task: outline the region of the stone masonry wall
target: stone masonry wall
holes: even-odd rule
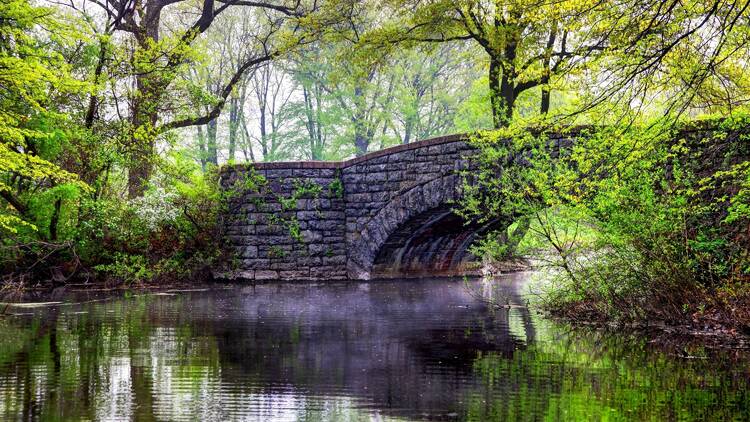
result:
[[[236,257],[230,268],[222,275],[253,280],[331,280],[363,277],[361,262],[372,262],[372,247],[363,247],[363,241],[369,242],[374,235],[382,242],[387,235],[376,227],[369,227],[385,206],[416,187],[420,188],[429,182],[438,180],[461,169],[467,162],[466,157],[473,149],[459,136],[450,136],[394,147],[342,162],[312,162],[260,163],[227,167],[222,172],[222,186],[227,189],[237,181],[254,173],[267,179],[267,186],[258,192],[246,192],[230,201],[230,210],[224,218],[227,239]],[[434,201],[424,196],[447,197],[439,186],[424,194],[420,191],[415,202],[402,205],[418,209],[421,203],[434,205]],[[411,213],[399,212],[395,208],[389,225],[396,226]],[[318,186],[318,192],[311,192],[311,186]],[[445,189],[455,190],[453,183]]]
[[[226,235],[236,257],[228,276],[251,280],[283,280],[346,279],[345,222],[345,208],[338,170],[333,168],[259,168],[255,172],[266,179],[268,183],[259,193],[247,192],[231,201],[229,213],[223,217]],[[236,167],[222,174],[222,186],[228,187],[252,172],[248,167]]]

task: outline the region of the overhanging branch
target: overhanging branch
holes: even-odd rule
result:
[[[158,128],[158,132],[161,133],[173,129],[198,125],[203,125],[208,123],[219,116],[229,96],[234,88],[241,80],[246,71],[253,67],[265,62],[269,61],[281,54],[278,50],[247,61],[238,68],[229,82],[224,88],[219,96],[219,100],[209,112],[202,116],[177,120],[164,124]]]

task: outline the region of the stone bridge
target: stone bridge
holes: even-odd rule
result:
[[[454,202],[460,198],[463,183],[459,172],[469,166],[470,158],[476,151],[461,134],[396,146],[342,162],[281,162],[246,164],[225,167],[222,172],[222,185],[226,188],[253,174],[265,177],[266,185],[257,191],[244,192],[231,201],[230,210],[223,223],[229,245],[235,252],[234,269],[221,273],[226,276],[258,280],[324,280],[381,278],[399,276],[456,275],[471,272],[475,258],[467,250],[473,241],[493,225],[468,223],[451,211]]]

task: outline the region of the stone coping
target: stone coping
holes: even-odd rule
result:
[[[282,169],[343,169],[373,159],[404,151],[448,143],[468,140],[468,134],[453,134],[395,146],[368,153],[364,155],[343,161],[303,161],[281,162],[264,162],[236,164],[231,166],[223,166],[222,172],[232,169],[242,170],[252,166],[257,170]]]
[[[406,144],[402,144],[365,154],[351,159],[340,161],[298,161],[276,162],[253,162],[222,166],[221,173],[233,170],[244,170],[251,168],[258,170],[285,169],[342,169],[380,157],[415,149],[460,141],[467,141],[471,134],[466,133],[439,136]],[[684,123],[680,130],[681,134],[715,129],[723,119],[703,120]],[[575,125],[567,128],[564,132],[566,136],[575,136],[584,130],[593,128],[593,125]],[[541,129],[530,128],[532,131]]]

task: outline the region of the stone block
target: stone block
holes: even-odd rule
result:
[[[319,231],[334,230],[338,228],[343,225],[343,222],[339,220],[311,220],[308,224],[309,229]]]
[[[309,254],[312,256],[322,256],[326,254],[331,250],[330,246],[329,246],[325,244],[309,244],[308,247]]]
[[[255,233],[253,234],[262,235],[280,235],[286,233],[286,229],[280,224],[274,225],[262,225],[256,226]]]
[[[315,256],[307,256],[305,257],[301,257],[297,260],[296,264],[301,268],[306,267],[310,268],[318,266],[321,264],[321,257]]]
[[[426,153],[430,155],[440,156],[440,155],[444,154],[444,144],[442,145],[435,145],[428,147]]]
[[[383,172],[375,172],[369,173],[365,175],[365,182],[369,184],[374,183],[379,183],[384,182],[388,180],[388,175],[386,172],[382,171]]]
[[[342,265],[346,264],[347,258],[346,260],[346,256],[340,255],[336,255],[332,256],[323,256],[321,259],[322,265]]]
[[[293,169],[293,176],[303,178],[318,178],[323,177],[330,178],[335,176],[335,169]]]
[[[317,242],[321,241],[323,237],[321,233],[310,230],[302,230],[300,234],[304,242],[307,243]]]
[[[415,154],[413,149],[408,151],[404,151],[391,155],[387,158],[389,163],[400,162],[410,162],[414,160]]]
[[[275,280],[279,279],[279,275],[278,271],[270,270],[257,270],[254,272],[254,276],[255,280]]]
[[[302,221],[306,221],[317,220],[321,217],[320,216],[318,211],[297,211],[296,216],[297,220]]]
[[[291,178],[293,175],[294,169],[266,169],[265,172],[265,177],[268,179],[272,179]]]
[[[291,271],[279,271],[279,277],[283,280],[304,280],[309,279],[309,270],[293,270]]]
[[[342,268],[331,266],[322,266],[320,267],[314,267],[310,269],[310,277],[314,279],[319,279],[324,280],[329,279],[342,271]]]
[[[299,267],[299,265],[296,261],[298,260],[293,258],[295,257],[286,256],[283,261],[281,260],[272,260],[270,265],[270,269],[275,270],[291,270],[295,269]]]
[[[307,205],[307,210],[312,211],[328,209],[332,208],[331,204],[331,200],[318,198],[319,199],[314,199],[308,200]]]
[[[240,261],[240,265],[243,270],[250,270],[268,268],[269,264],[270,264],[270,260],[266,258],[258,258],[256,259],[243,259]]]
[[[258,256],[258,246],[250,245],[249,246],[245,246],[242,252],[241,257],[244,258],[257,258]]]
[[[329,245],[336,244],[342,244],[345,240],[345,230],[338,230],[336,231],[327,231],[323,232],[323,242]]]

